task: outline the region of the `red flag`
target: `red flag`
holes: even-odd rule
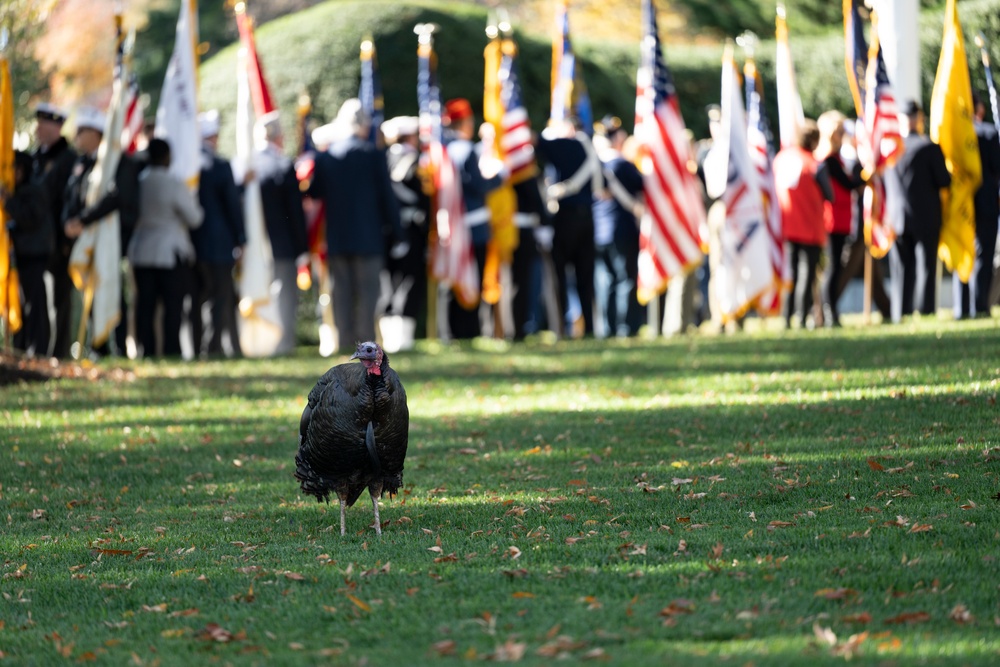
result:
[[[259,118],[277,108],[274,102],[265,78],[260,60],[256,49],[252,18],[246,15],[244,3],[239,3],[236,7],[236,19],[242,45],[247,51],[247,67],[251,96],[256,117]]]

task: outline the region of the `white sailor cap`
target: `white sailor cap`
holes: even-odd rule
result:
[[[202,139],[207,139],[218,135],[220,130],[220,120],[218,110],[213,109],[198,114],[198,120],[200,135]]]
[[[105,128],[106,118],[105,114],[95,107],[89,106],[82,106],[76,110],[75,122],[77,130],[86,129],[90,129],[103,134]]]
[[[385,121],[381,126],[381,131],[387,142],[391,143],[396,141],[401,137],[416,135],[419,130],[419,121],[418,117],[412,116],[398,116]]]
[[[65,110],[49,102],[41,102],[36,106],[35,111],[36,118],[43,120],[47,120],[61,123],[65,121],[68,116]]]

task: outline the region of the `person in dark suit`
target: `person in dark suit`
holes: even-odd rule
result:
[[[454,163],[462,182],[462,194],[465,207],[465,223],[469,229],[481,285],[483,279],[487,253],[487,245],[491,237],[491,212],[486,203],[487,195],[503,184],[503,177],[497,168],[487,175],[481,166],[482,144],[473,141],[476,135],[475,118],[469,101],[463,98],[454,98],[445,103],[445,120],[447,124],[447,153]],[[447,305],[450,336],[454,339],[470,339],[485,333],[492,334],[492,321],[490,306],[481,300],[478,307],[468,310],[459,303],[452,292],[448,290],[439,296]]]
[[[41,103],[36,108],[36,148],[32,153],[32,180],[40,184],[49,203],[49,216],[55,239],[55,249],[51,255],[48,269],[53,279],[52,305],[55,309],[54,342],[51,355],[58,358],[69,358],[72,340],[71,323],[73,285],[68,272],[68,264],[73,241],[67,238],[62,223],[62,214],[65,191],[78,156],[61,132],[67,116],[65,111],[49,103]],[[48,354],[48,350],[37,350],[40,357]]]
[[[259,184],[264,218],[272,251],[274,284],[271,292],[277,294],[279,315],[282,325],[282,337],[275,351],[276,354],[287,354],[293,352],[296,340],[295,330],[298,302],[297,271],[308,264],[308,239],[301,192],[293,163],[284,154],[279,112],[275,111],[258,118],[255,128],[257,146],[264,146],[254,155],[254,166]]]
[[[103,112],[91,107],[81,107],[77,114],[77,135],[74,142],[86,165],[79,175],[74,171],[72,197],[68,197],[65,203],[63,224],[66,237],[74,240],[89,226],[101,221],[110,214],[117,212],[119,216],[120,250],[124,254],[138,218],[140,164],[127,154],[120,155],[111,189],[99,199],[90,205],[85,204],[87,184],[103,135],[105,119]],[[123,280],[120,295],[120,319],[114,330],[114,350],[109,340],[93,351],[100,355],[116,354],[124,356],[126,352],[128,329],[127,306],[124,287],[128,282]]]
[[[911,315],[916,307],[921,314],[928,315],[935,313],[936,295],[936,264],[942,219],[940,189],[950,186],[951,180],[941,148],[924,135],[924,112],[917,102],[911,101],[906,105],[903,129],[907,131],[903,155],[892,168],[888,169],[886,178],[887,200],[895,202],[893,219],[897,229],[897,238],[889,252],[891,313],[893,322],[899,322],[902,316]],[[918,268],[916,250],[919,245],[923,250],[923,264]],[[922,267],[922,279],[918,285],[917,269]]]
[[[199,183],[198,196],[204,215],[203,224],[191,233],[197,256],[197,283],[191,322],[196,356],[218,356],[227,354],[223,341],[229,341],[228,355],[235,356],[241,355],[236,321],[236,293],[233,273],[246,241],[242,200],[230,163],[217,155],[217,147],[219,128],[218,111],[208,111],[199,116],[200,131],[202,136],[202,164]],[[204,311],[206,307],[210,314],[210,328],[204,325]]]
[[[588,136],[571,121],[554,123],[542,133],[537,143],[537,153],[546,165],[547,205],[552,215],[553,238],[551,252],[556,274],[561,315],[567,316],[569,300],[567,269],[572,268],[575,274],[576,291],[581,305],[584,335],[594,335],[593,311],[595,258],[593,206],[594,197],[603,197],[601,165]],[[561,323],[549,323],[556,331]],[[567,333],[573,334],[571,326]]]
[[[32,157],[26,153],[17,150],[14,155],[14,166],[15,178],[13,191],[8,193],[0,183],[0,203],[8,214],[7,226],[10,232],[22,296],[21,309],[24,325],[13,337],[14,348],[23,351],[27,357],[45,357],[48,353],[51,334],[44,274],[55,247],[54,230],[52,226],[48,201],[42,183],[32,180]]]
[[[957,274],[953,274],[954,313],[957,320],[970,317],[988,317],[990,313],[989,292],[994,273],[993,260],[996,246],[1000,213],[1000,139],[993,124],[983,122],[985,115],[985,106],[979,95],[973,94],[974,110],[974,121],[982,167],[982,182],[974,197],[977,254],[975,266],[969,285],[962,283]]]
[[[610,197],[595,200],[593,207],[596,234],[595,239],[598,262],[608,277],[606,290],[597,296],[598,309],[605,321],[607,336],[627,337],[636,335],[643,322],[643,312],[637,300],[638,261],[640,238],[638,221],[641,217],[644,204],[642,176],[635,164],[622,155],[629,136],[617,117],[609,117],[602,121],[606,145],[597,152],[602,161],[604,178]]]
[[[314,175],[307,195],[325,202],[327,248],[332,288],[333,313],[341,350],[354,349],[355,343],[375,339],[375,317],[380,287],[380,278],[387,241],[398,249],[392,253],[400,257],[407,250],[398,245],[402,238],[399,204],[393,193],[385,155],[367,139],[371,121],[358,99],[349,99],[341,106],[335,124],[343,131],[326,152],[316,154]]]

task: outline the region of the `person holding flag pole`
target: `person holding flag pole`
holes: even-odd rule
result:
[[[937,255],[948,270],[957,274],[962,283],[968,283],[973,274],[976,256],[976,229],[974,197],[982,181],[982,165],[973,120],[972,90],[963,36],[957,9],[957,0],[947,0],[942,48],[931,98],[929,130],[931,140],[939,145],[951,175],[951,185],[942,193],[942,217]]]
[[[67,237],[77,238],[70,255],[69,272],[76,288],[83,293],[83,305],[74,356],[82,359],[88,322],[92,324],[91,345],[95,353],[106,354],[112,351],[109,342],[113,333],[118,355],[127,353],[127,329],[121,275],[122,250],[127,247],[138,216],[138,167],[132,159],[123,155],[121,140],[125,119],[129,80],[128,69],[135,33],[123,31],[122,7],[119,3],[115,16],[118,43],[111,103],[106,116],[94,110],[81,109],[76,142],[81,151],[79,175],[69,183],[82,199],[67,198],[64,224]],[[90,147],[98,141],[95,160],[91,164]]]
[[[845,67],[859,121],[857,125],[857,151],[862,170],[861,178],[865,182],[863,216],[863,232],[867,250],[864,260],[864,290],[863,323],[870,323],[873,293],[874,259],[885,257],[896,242],[902,220],[895,220],[893,212],[903,205],[902,199],[907,195],[896,187],[895,170],[887,188],[884,173],[904,155],[905,146],[899,124],[897,107],[887,73],[879,41],[877,14],[871,10],[871,45],[866,45],[857,0],[844,0],[843,5],[845,36]]]
[[[432,218],[430,226],[430,272],[432,280],[428,281],[428,313],[436,313],[436,317],[428,316],[428,337],[450,338],[446,305],[438,298],[439,288],[450,289],[461,306],[469,310],[477,308],[480,297],[480,273],[472,247],[471,236],[464,220],[465,211],[461,178],[453,161],[445,149],[442,133],[442,107],[436,72],[436,56],[433,49],[433,36],[439,27],[430,23],[417,25],[413,30],[418,36],[418,74],[419,134],[422,153],[421,165],[426,173],[432,200]]]

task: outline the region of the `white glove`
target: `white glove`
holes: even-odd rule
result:
[[[539,226],[535,228],[533,233],[535,238],[536,243],[539,249],[547,252],[551,250],[554,234],[554,228],[547,226]]]
[[[546,189],[547,198],[550,200],[558,200],[564,197],[566,193],[566,187],[561,183],[556,183],[548,186]]]
[[[403,241],[392,246],[390,250],[390,255],[392,259],[400,259],[406,255],[409,251],[410,247],[409,242]]]

